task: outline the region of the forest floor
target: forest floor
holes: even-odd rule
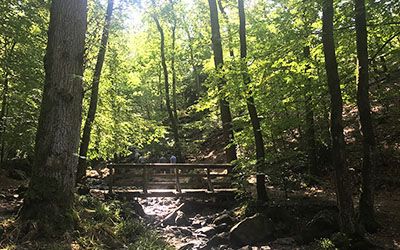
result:
[[[244,215],[246,208],[243,201],[208,199],[204,200],[169,198],[149,198],[137,200],[142,206],[146,215],[146,220],[162,237],[168,244],[177,249],[204,249],[214,234],[224,232],[224,230],[213,224],[217,217],[228,213],[239,221]],[[289,193],[286,199],[284,192],[270,186],[269,193],[273,201],[273,206],[286,209],[296,220],[291,229],[284,237],[264,245],[262,249],[316,249],[315,244],[301,245],[292,240],[299,231],[318,211],[335,206],[335,196],[333,190],[321,188],[307,188]],[[382,226],[378,233],[367,235],[368,239],[375,245],[379,246],[383,249],[400,249],[400,189],[380,190],[377,194],[376,199],[377,219]],[[22,202],[19,194],[21,185],[26,185],[26,181],[19,181],[0,175],[0,226],[5,221],[15,216]],[[189,222],[182,225],[171,223],[167,225],[162,223],[168,215],[180,207],[185,207],[185,219]]]

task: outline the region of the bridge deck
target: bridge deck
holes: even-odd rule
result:
[[[227,182],[221,182],[221,180],[231,177],[231,173],[232,165],[227,164],[199,163],[148,163],[144,164],[130,163],[111,163],[107,165],[110,171],[110,175],[108,184],[110,193],[114,192],[119,193],[124,192],[128,192],[129,196],[144,197],[171,197],[196,196],[225,195],[229,193],[233,193],[237,190],[231,187],[231,181]],[[206,182],[207,189],[201,188],[193,188],[189,186],[194,183],[181,183],[182,179],[188,180],[187,177],[197,177]],[[121,189],[123,186],[136,186],[140,182],[141,189],[134,188],[126,191],[128,189]],[[174,173],[158,173],[161,171],[170,171],[172,169]],[[153,180],[158,177],[163,179],[157,182]],[[196,170],[199,172],[191,173],[187,173],[192,170]],[[126,172],[136,171],[133,175]],[[136,180],[134,185],[133,184],[135,178],[139,178],[139,181]],[[214,182],[217,178],[220,182]],[[183,189],[181,184],[187,188]],[[176,189],[169,189],[174,186]]]

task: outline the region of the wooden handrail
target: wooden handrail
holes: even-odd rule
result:
[[[174,169],[175,182],[176,192],[181,193],[181,189],[179,177],[184,175],[179,174],[179,170],[190,169],[202,169],[207,171],[205,176],[207,177],[208,187],[208,191],[214,192],[214,188],[211,180],[214,175],[209,170],[218,169],[228,170],[228,174],[230,169],[232,169],[232,165],[228,164],[202,163],[110,163],[106,165],[110,172],[109,191],[111,194],[114,180],[115,169],[119,168],[126,169],[142,169],[143,185],[143,192],[146,194],[148,190],[148,182],[149,174],[152,175],[147,171],[150,169]]]
[[[169,169],[173,169],[177,168],[182,169],[231,169],[233,165],[227,164],[203,163],[144,163],[146,164],[140,163],[110,163],[106,165],[108,166],[106,167],[116,168],[132,168],[130,169],[139,168],[152,168],[156,169],[158,168]]]

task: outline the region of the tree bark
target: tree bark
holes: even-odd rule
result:
[[[51,5],[47,47],[45,61],[45,78],[44,89],[36,138],[34,163],[31,179],[20,214],[22,221],[32,220],[36,222],[38,232],[48,236],[61,234],[67,230],[73,228],[73,205],[77,163],[81,118],[83,88],[82,90],[83,61],[87,16],[87,2],[83,0],[53,0]]]
[[[264,202],[268,200],[268,196],[266,191],[265,182],[265,174],[261,172],[265,170],[265,151],[263,138],[259,119],[254,101],[253,95],[251,91],[249,91],[247,99],[247,106],[253,130],[254,137],[255,141],[256,154],[257,164],[256,168],[257,176],[256,180],[257,198],[260,201]],[[246,22],[244,6],[244,0],[238,0],[238,4],[240,24],[239,30],[240,36],[240,54],[242,61],[242,71],[244,84],[248,86],[251,81],[250,77],[248,73],[247,62],[247,52],[246,29]]]
[[[234,138],[232,121],[232,117],[229,103],[225,97],[221,96],[219,101],[223,131],[225,143],[225,150],[227,162],[231,162],[237,160],[236,150],[236,146],[234,143]],[[217,71],[221,70],[223,65],[223,53],[221,41],[220,30],[216,0],[208,0],[210,9],[210,20],[212,32],[212,44],[214,55],[214,61],[215,67]],[[225,79],[221,78],[219,84],[220,90],[225,83]]]
[[[307,150],[309,166],[309,175],[314,175],[314,176],[318,174],[316,141],[315,132],[314,112],[313,108],[312,87],[312,80],[307,76],[305,84],[305,94],[304,92],[305,100],[305,115],[306,131],[305,131],[307,146]],[[304,55],[307,61],[310,59],[310,49],[307,45],[304,49]],[[308,63],[305,71],[306,75],[309,68]]]
[[[4,66],[6,72],[5,73],[3,85],[2,101],[0,113],[0,141],[1,145],[0,152],[0,163],[3,163],[5,155],[5,135],[7,127],[7,120],[6,118],[8,101],[9,87],[9,81],[10,73],[8,69],[7,68],[7,61],[6,63],[5,61]],[[16,45],[16,42],[13,42],[10,49],[10,54],[13,53],[14,49]],[[6,50],[5,52],[5,60],[7,60],[8,54]],[[5,48],[6,49],[6,45]]]
[[[175,56],[176,36],[176,26],[177,22],[174,10],[173,5],[174,4],[172,0],[169,1],[172,6],[173,23],[172,28],[172,54],[171,61],[172,81],[172,105],[175,122],[176,122],[177,126],[179,126],[177,111],[177,99],[176,86],[177,82],[176,77],[175,60]]]
[[[352,189],[349,180],[349,172],[345,162],[345,143],[343,133],[342,117],[343,105],[340,86],[340,81],[338,71],[338,67],[336,58],[333,31],[333,17],[334,15],[333,0],[323,0],[323,32],[322,34],[323,48],[325,59],[325,65],[331,102],[330,106],[331,112],[331,119],[330,129],[332,141],[332,158],[334,162],[337,200],[339,210],[341,230],[344,233],[351,235],[355,233],[354,212],[352,197]]]
[[[94,121],[96,113],[98,100],[99,85],[106,52],[108,41],[113,9],[114,0],[108,0],[108,3],[105,18],[105,22],[102,35],[101,42],[97,58],[93,79],[91,91],[90,102],[86,120],[84,125],[83,132],[81,140],[78,165],[77,176],[77,182],[81,182],[86,175],[87,163],[87,154],[90,140],[92,125]]]
[[[378,225],[375,219],[374,200],[374,182],[373,178],[375,171],[375,167],[374,160],[377,156],[376,149],[375,135],[371,117],[371,111],[369,97],[368,46],[367,39],[366,16],[365,4],[364,0],[355,0],[355,21],[357,46],[358,72],[357,82],[358,86],[357,97],[357,104],[359,112],[359,118],[363,142],[362,181],[362,190],[359,204],[360,222],[368,232],[376,232]]]
[[[233,58],[235,57],[233,47],[232,35],[232,31],[230,25],[229,18],[222,3],[222,0],[218,0],[218,6],[222,15],[222,16],[225,20],[227,26],[228,40],[228,48],[230,57]]]
[[[201,87],[200,78],[198,70],[198,65],[197,67],[194,55],[193,43],[193,39],[190,34],[189,28],[186,26],[185,30],[187,34],[188,38],[188,42],[190,55],[190,59],[193,72],[195,79],[196,85],[196,97],[197,99],[200,97],[201,91]]]
[[[166,107],[170,122],[174,138],[175,153],[178,160],[179,161],[183,162],[179,137],[178,125],[174,116],[171,106],[169,91],[170,93],[169,88],[168,71],[166,63],[165,52],[165,41],[164,32],[162,28],[156,15],[153,15],[153,18],[156,24],[158,30],[160,34],[160,45],[161,61],[164,77],[165,93]]]

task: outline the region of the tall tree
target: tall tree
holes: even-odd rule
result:
[[[36,222],[40,232],[50,235],[62,232],[73,227],[73,220],[72,211],[78,154],[80,128],[81,124],[83,61],[87,16],[86,9],[88,3],[84,0],[53,0],[51,6],[47,48],[45,60],[45,82],[35,147],[35,156],[31,180],[29,186],[20,215],[24,221],[32,220]]]
[[[357,85],[358,83],[357,100],[361,129],[363,140],[362,183],[362,190],[359,204],[360,220],[361,224],[365,227],[367,231],[374,232],[377,230],[377,223],[375,219],[374,202],[374,183],[373,179],[375,166],[373,161],[377,155],[376,152],[376,145],[373,124],[372,124],[370,103],[369,98],[369,83],[368,60],[368,47],[367,36],[366,19],[365,0],[355,0],[355,21],[357,48],[358,70]]]
[[[177,76],[175,66],[176,43],[176,37],[177,19],[174,7],[174,1],[170,0],[171,7],[172,21],[172,50],[171,61],[172,81],[172,106],[174,117],[175,121],[176,119],[177,126],[180,126],[178,125],[177,104]]]
[[[223,18],[225,20],[227,28],[228,40],[228,45],[229,55],[231,58],[231,59],[235,57],[234,51],[233,49],[233,45],[232,36],[233,38],[231,24],[227,13],[224,6],[222,2],[222,0],[218,0],[217,3]]]
[[[304,72],[307,78],[305,82],[305,89],[304,93],[305,101],[305,116],[306,132],[305,130],[306,137],[309,167],[309,175],[315,175],[318,173],[317,164],[317,157],[316,140],[315,131],[314,112],[313,107],[312,84],[312,79],[307,75],[310,68],[310,66],[307,62],[306,68]],[[310,60],[310,47],[305,45],[304,50],[304,55],[306,60]]]
[[[8,69],[8,65],[4,62],[5,73],[3,83],[3,87],[2,100],[0,114],[0,141],[1,145],[0,152],[0,163],[2,163],[5,159],[4,160],[5,152],[5,140],[4,136],[6,132],[7,124],[6,116],[8,103],[9,87],[10,69]],[[5,57],[7,58],[8,54],[12,54],[16,45],[16,42],[11,42],[11,47],[9,51],[5,50]],[[3,47],[7,48],[7,44]]]
[[[261,129],[260,122],[255,104],[253,95],[251,89],[248,94],[247,101],[247,106],[253,130],[256,152],[257,165],[256,169],[257,173],[257,197],[259,201],[266,201],[268,198],[265,185],[265,174],[261,172],[265,169],[265,151],[263,138]],[[240,55],[242,60],[241,64],[242,68],[243,80],[245,85],[249,85],[251,81],[247,66],[247,52],[246,29],[246,20],[244,6],[244,0],[238,0],[238,4],[240,24],[239,28],[240,40]]]
[[[232,117],[229,103],[223,95],[221,95],[219,103],[220,107],[221,117],[224,136],[225,144],[225,151],[227,159],[227,162],[231,162],[237,159],[236,150],[236,146],[234,143],[234,138],[232,121]],[[223,68],[223,53],[221,39],[220,30],[216,0],[208,0],[209,4],[210,12],[210,17],[212,36],[212,46],[214,54],[214,62],[216,70],[219,71]],[[219,86],[221,90],[224,85],[226,79],[221,78],[219,81]]]
[[[196,90],[195,92],[196,96],[196,100],[200,95],[201,89],[200,75],[199,71],[198,66],[196,63],[194,50],[193,46],[194,40],[191,35],[190,32],[188,25],[186,25],[184,26],[187,37],[188,44],[190,57],[190,64],[191,64],[195,80],[196,85],[195,86]]]
[[[108,0],[107,10],[105,16],[105,22],[102,35],[101,42],[97,58],[96,66],[95,67],[91,89],[90,103],[84,127],[80,146],[78,166],[77,173],[77,182],[81,181],[86,175],[87,163],[86,159],[90,140],[90,136],[93,122],[95,118],[98,100],[99,85],[106,52],[107,47],[112,16],[113,10],[114,0]]]
[[[158,30],[160,34],[160,55],[164,78],[165,93],[166,107],[169,118],[174,139],[175,153],[178,159],[178,161],[183,161],[182,157],[182,153],[180,143],[178,125],[172,110],[171,106],[169,86],[168,70],[166,62],[165,49],[165,38],[164,31],[160,23],[156,14],[153,14],[153,19],[155,22]],[[153,0],[153,4],[155,7],[155,4]]]
[[[337,200],[340,216],[341,231],[348,234],[355,234],[354,211],[352,197],[352,191],[349,179],[349,172],[345,162],[345,144],[343,132],[342,117],[343,103],[340,86],[340,82],[336,57],[333,29],[333,17],[334,15],[333,0],[323,0],[323,14],[322,18],[323,24],[323,31],[322,35],[323,49],[325,60],[325,66],[330,96],[330,110],[331,108],[330,130],[332,142],[332,158],[335,169],[336,191]]]

